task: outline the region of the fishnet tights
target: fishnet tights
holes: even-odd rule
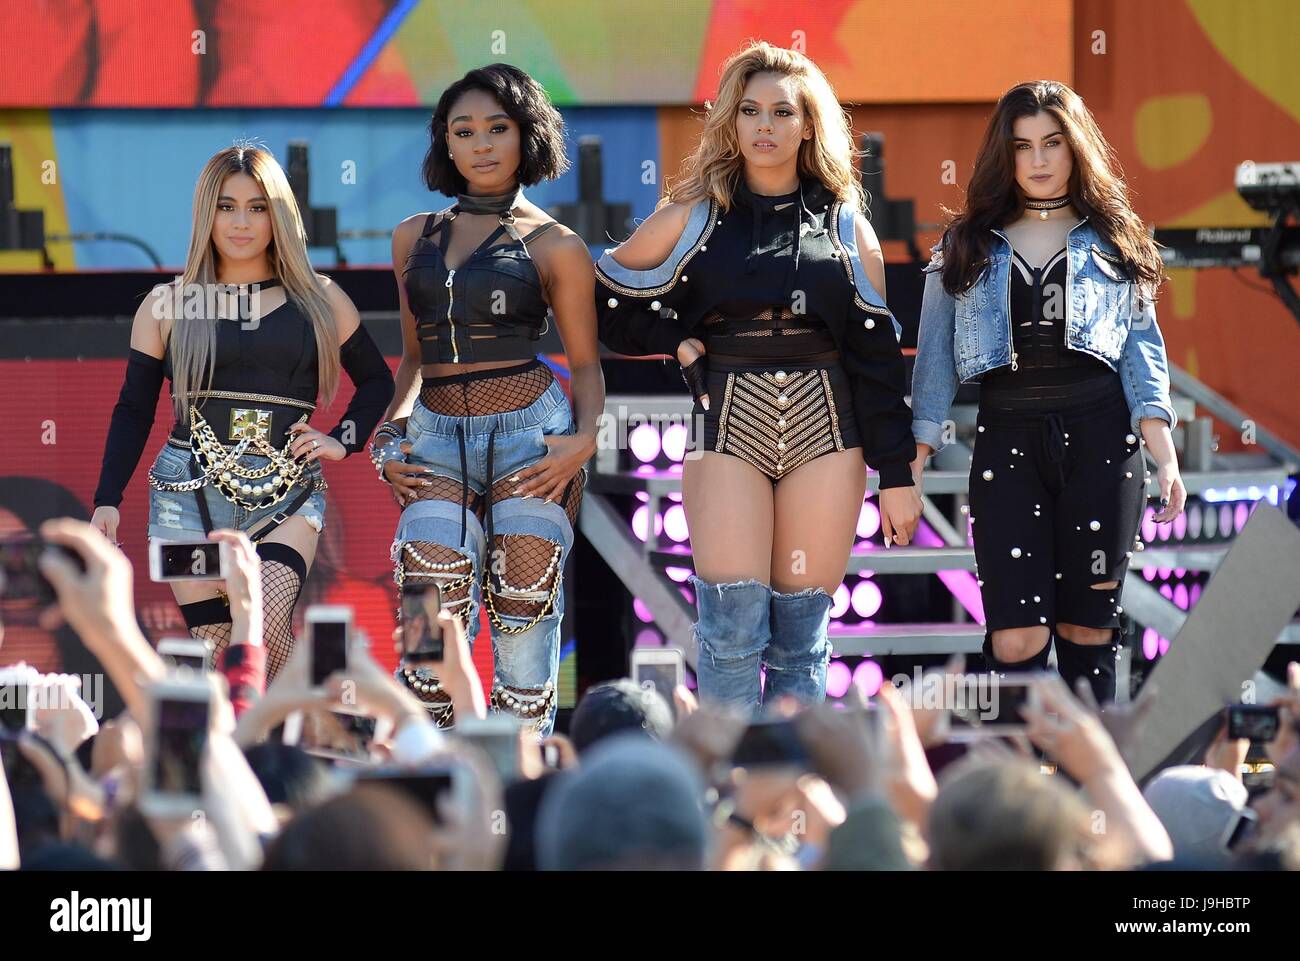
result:
[[[261,579],[263,603],[263,628],[262,641],[267,653],[266,682],[268,686],[291,654],[294,644],[292,616],[302,584],[297,571],[283,564],[264,559],[261,564]],[[191,627],[192,636],[212,644],[212,664],[220,663],[221,654],[230,642],[233,624],[226,622]]]
[[[450,383],[423,383],[418,399],[430,412],[455,416],[476,416],[517,410],[527,407],[538,399],[554,380],[551,371],[544,365],[540,365],[518,373]]]

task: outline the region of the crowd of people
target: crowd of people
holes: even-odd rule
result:
[[[57,594],[56,610],[100,662],[127,708],[101,724],[70,676],[30,673],[31,723],[4,735],[4,777],[0,781],[0,866],[7,869],[260,870],[558,870],[1123,869],[1170,866],[1231,869],[1300,868],[1300,665],[1292,664],[1277,737],[1267,745],[1274,783],[1250,796],[1240,774],[1249,742],[1217,736],[1200,764],[1166,768],[1140,789],[1122,758],[1125,741],[1142,737],[1145,713],[1159,709],[1159,697],[1098,708],[1085,681],[1072,694],[1057,675],[1044,675],[1032,704],[1022,707],[1026,735],[959,746],[946,740],[945,711],[923,706],[889,681],[866,703],[858,696],[803,708],[785,698],[767,705],[768,716],[789,721],[801,748],[799,761],[739,764],[735,749],[753,718],[699,704],[685,686],[673,691],[671,704],[655,690],[624,678],[590,687],[573,712],[566,737],[520,727],[516,754],[505,770],[457,729],[487,715],[487,703],[457,617],[438,613],[446,641],[441,671],[458,723],[440,731],[421,701],[373,660],[369,646],[382,640],[353,637],[346,668],[313,686],[300,643],[269,686],[263,678],[260,559],[244,533],[214,531],[230,557],[223,586],[230,601],[233,632],[215,671],[169,665],[142,635],[133,609],[132,568],[124,554],[91,525],[63,518],[45,523],[39,533],[50,546],[37,563]],[[153,690],[189,674],[212,690],[195,808],[162,813],[142,802],[154,750]],[[344,704],[378,722],[367,760],[328,761],[305,748],[282,743],[283,724],[294,711],[316,716]],[[428,800],[375,773],[432,774],[458,786]]]

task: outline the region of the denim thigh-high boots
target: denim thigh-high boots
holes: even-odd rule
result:
[[[766,674],[764,701],[769,702],[780,696],[791,696],[803,704],[819,703],[825,699],[826,678],[831,649],[827,631],[832,598],[820,587],[793,593],[771,592],[771,639],[763,658]]]
[[[690,581],[696,595],[698,619],[693,632],[698,649],[697,674],[698,692],[702,703],[733,706],[752,713],[757,710],[760,697],[760,664],[771,637],[770,622],[771,588],[755,580],[719,584],[709,583],[692,574]]]

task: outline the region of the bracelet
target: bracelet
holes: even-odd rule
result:
[[[384,466],[390,460],[405,460],[405,454],[400,453],[400,441],[405,435],[401,427],[392,422],[385,422],[376,431],[369,452],[370,459],[380,479],[386,483],[390,483],[384,474]],[[385,436],[393,438],[388,443],[380,444],[380,436]],[[398,455],[391,456],[387,453],[395,446],[399,451]]]

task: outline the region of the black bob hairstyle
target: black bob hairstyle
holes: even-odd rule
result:
[[[481,90],[494,97],[506,113],[520,128],[520,162],[517,174],[517,183],[524,187],[557,178],[569,169],[569,164],[564,145],[564,122],[559,112],[551,103],[543,87],[525,72],[510,64],[495,63],[469,72],[443,92],[429,122],[431,143],[422,165],[422,177],[429,190],[451,197],[465,191],[467,183],[449,156],[448,137],[448,118],[452,107],[461,96],[470,90]]]

